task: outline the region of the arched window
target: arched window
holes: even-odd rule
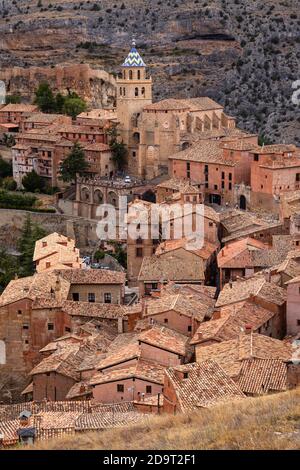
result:
[[[122,87],[120,87],[120,95],[122,95]]]
[[[132,79],[133,78],[133,74],[131,69],[129,72],[129,79]]]
[[[139,91],[137,87],[135,89],[135,96],[138,96],[139,95]]]
[[[141,77],[141,75],[140,70],[138,70],[137,74],[138,76],[139,81]]]
[[[123,74],[123,78],[126,79],[126,71],[124,69]]]
[[[126,90],[124,86],[123,88],[123,96],[127,95],[126,94]]]
[[[145,94],[145,87],[142,87],[141,92],[142,96],[146,95]]]

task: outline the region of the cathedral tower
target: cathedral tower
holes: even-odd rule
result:
[[[140,140],[140,133],[138,127],[138,118],[144,107],[152,103],[152,79],[146,77],[146,65],[135,47],[135,41],[133,41],[131,49],[127,57],[122,65],[122,77],[116,79],[117,89],[117,109],[118,119],[120,123],[121,136],[128,149],[128,165],[129,173],[136,174],[138,165],[138,156]]]

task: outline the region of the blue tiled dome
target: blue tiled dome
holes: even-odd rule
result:
[[[135,44],[133,44],[133,46],[130,51],[127,57],[122,65],[124,67],[145,67],[146,65],[135,47]]]

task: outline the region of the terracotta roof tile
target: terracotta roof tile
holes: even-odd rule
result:
[[[193,295],[175,294],[167,294],[157,299],[149,300],[146,303],[146,310],[143,317],[153,316],[169,311],[173,310],[183,315],[197,319],[198,321],[202,321],[206,318],[210,318],[213,310],[213,305],[208,305],[197,298],[198,297]]]
[[[225,158],[219,141],[207,140],[201,140],[190,147],[186,149],[175,154],[170,155],[169,158],[171,160],[180,160],[193,161],[207,163],[217,163],[221,165],[234,166],[235,162],[228,157]]]
[[[250,334],[241,334],[238,338],[207,346],[203,346],[197,349],[196,354],[197,362],[209,359],[216,361],[231,377],[236,377],[239,375],[242,365],[242,361],[246,359],[256,358],[265,359],[279,359],[283,361],[289,361],[292,356],[292,349],[291,345],[279,340],[255,333]]]
[[[185,357],[188,353],[189,338],[169,328],[163,327],[165,326],[155,325],[149,329],[141,333],[138,339],[139,341],[177,354]]]
[[[250,278],[236,281],[231,284],[230,283],[226,284],[220,293],[215,306],[222,306],[235,303],[244,300],[246,300],[253,296],[256,296],[261,298],[268,302],[278,305],[283,305],[286,300],[286,291],[282,288],[270,282],[267,282],[264,276],[257,275]]]
[[[219,318],[204,322],[200,325],[193,338],[190,344],[197,344],[212,339],[219,342],[229,340],[239,336],[246,325],[251,325],[253,333],[255,332],[264,324],[273,317],[275,313],[251,302],[247,301],[226,306],[221,309],[221,317]]]
[[[102,269],[67,269],[61,272],[62,279],[65,279],[72,284],[121,284],[125,283],[125,279],[126,275],[122,272]]]
[[[88,302],[76,302],[67,300],[63,302],[62,307],[63,311],[67,313],[72,316],[86,317],[101,318],[114,319],[121,318],[126,316],[126,310],[123,305],[117,304],[96,303]]]
[[[140,360],[133,366],[125,368],[117,369],[103,373],[100,372],[95,374],[91,379],[90,382],[91,385],[95,385],[105,383],[113,382],[125,379],[134,378],[140,378],[146,380],[150,382],[159,384],[163,384],[164,367],[156,363],[152,363],[144,360]]]
[[[276,359],[261,359],[255,358],[253,359],[248,359],[243,361],[239,377],[237,383],[244,393],[254,395],[259,395],[271,392],[279,392],[287,390],[288,385],[287,382],[287,366],[283,361]]]
[[[203,407],[209,407],[221,403],[229,401],[231,402],[235,399],[239,399],[244,398],[242,391],[217,363],[213,361],[208,360],[200,363],[193,363],[173,368],[167,369],[165,373],[167,377],[171,382],[173,386],[182,411],[184,412]],[[182,375],[185,373],[187,374],[187,379]]]

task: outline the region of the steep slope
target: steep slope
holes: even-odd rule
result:
[[[32,448],[53,450],[70,449],[103,449],[107,450],[112,449],[169,449],[223,449],[227,450],[298,449],[300,444],[300,399],[300,392],[299,388],[293,391],[259,398],[247,399],[237,402],[217,406],[210,409],[204,409],[196,413],[175,416],[169,415],[158,417],[150,416],[148,422],[124,428],[91,433],[84,433],[53,441],[40,441]]]
[[[298,11],[298,0],[209,0],[125,0],[115,3],[110,0],[94,0],[88,1],[60,0],[1,0],[0,6],[0,57],[2,69],[13,65],[24,66],[51,66],[65,62],[88,63],[93,67],[116,73],[134,35],[154,78],[154,95],[156,99],[174,95],[180,97],[186,96],[209,95],[225,104],[227,112],[238,116],[240,124],[250,130],[265,134],[274,141],[286,140],[300,143],[299,105],[292,103],[293,83],[298,79],[300,55],[300,15]],[[15,71],[9,70],[7,74],[11,93],[15,91],[23,77],[15,79]],[[37,77],[32,82],[25,78],[24,87],[34,88]]]

